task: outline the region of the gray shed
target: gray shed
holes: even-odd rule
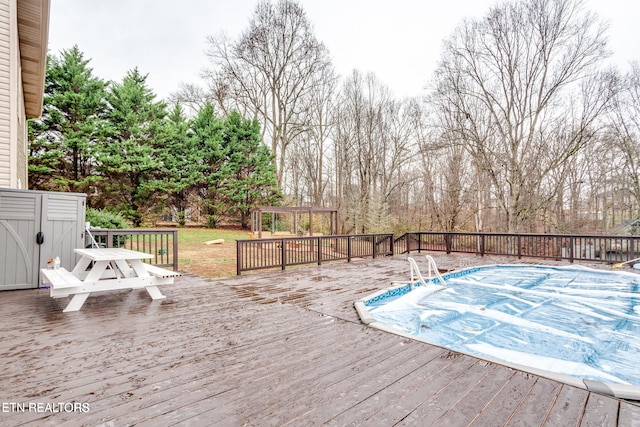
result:
[[[41,282],[40,269],[46,267],[48,259],[59,256],[63,267],[71,271],[77,261],[74,249],[83,247],[86,201],[86,194],[4,189],[0,188],[0,290],[38,288]]]

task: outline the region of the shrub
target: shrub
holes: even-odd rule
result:
[[[91,208],[86,209],[86,221],[90,223],[92,227],[96,227],[110,229],[121,229],[128,228],[131,226],[128,222],[121,214],[106,210],[99,210]]]
[[[185,226],[187,221],[186,218],[186,213],[183,211],[181,211],[177,213],[177,221],[178,225],[183,226]]]
[[[86,211],[85,220],[90,223],[91,227],[107,229],[123,229],[131,227],[129,223],[121,214],[105,210],[100,210],[89,208]],[[115,237],[114,235],[112,245],[115,247],[123,247],[127,238],[124,236]],[[96,239],[99,245],[103,247],[107,246],[105,236],[96,236]]]
[[[218,215],[216,215],[210,214],[206,216],[207,220],[205,226],[205,227],[210,228],[218,228],[219,224],[219,219]]]

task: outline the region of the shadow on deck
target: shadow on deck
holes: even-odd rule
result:
[[[640,425],[639,406],[380,331],[361,325],[352,302],[409,275],[406,257],[394,257],[211,280],[186,275],[163,289],[167,300],[151,301],[145,290],[114,292],[91,296],[79,313],[61,313],[67,301],[51,299],[47,290],[10,291],[0,293],[0,321],[4,337],[0,343],[0,426],[35,423],[41,425],[245,425],[442,425]],[[496,259],[449,255],[435,255],[439,267],[456,268],[465,265],[496,263]],[[74,409],[68,402],[85,404]]]

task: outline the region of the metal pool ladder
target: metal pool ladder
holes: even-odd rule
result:
[[[440,274],[434,259],[430,255],[426,255],[428,266],[428,271],[429,281],[433,280],[432,279],[432,269],[435,276],[439,279],[441,286],[446,287],[445,281]],[[418,267],[416,261],[411,257],[407,257],[410,264],[410,270],[411,280],[419,279],[419,282],[424,286],[428,286],[427,282],[422,275]],[[412,281],[411,286],[413,290],[414,284]]]

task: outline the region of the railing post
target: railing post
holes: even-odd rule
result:
[[[286,264],[286,243],[284,238],[282,238],[281,241],[281,263],[282,261],[281,269],[284,270],[285,270]]]
[[[179,248],[178,241],[178,230],[174,230],[173,235],[173,267],[174,271],[178,271],[178,259],[179,261],[178,252]]]
[[[389,244],[390,248],[391,256],[394,256],[395,254],[394,240],[394,236],[392,233],[389,237],[390,245]]]
[[[418,241],[418,253],[421,253],[422,241],[422,234],[423,233],[420,232],[416,233]]]
[[[317,249],[318,265],[321,265],[322,263],[322,237],[317,237]]]
[[[372,258],[375,259],[376,257],[376,237],[375,235],[371,235],[372,241]]]
[[[570,244],[569,253],[569,259],[570,263],[573,263],[574,261],[574,244],[575,246],[574,236],[570,236],[569,239],[569,246]]]
[[[347,236],[347,261],[350,262],[351,260],[351,241],[352,237],[351,236]]]
[[[481,234],[481,254],[480,252],[481,257],[484,257],[485,253],[485,240],[486,235],[485,234]]]
[[[520,259],[522,258],[521,247],[521,236],[519,233],[517,236],[517,251],[518,259]]]
[[[236,258],[237,270],[236,272],[239,277],[241,274],[243,261],[241,247],[242,243],[240,241],[236,241]]]

